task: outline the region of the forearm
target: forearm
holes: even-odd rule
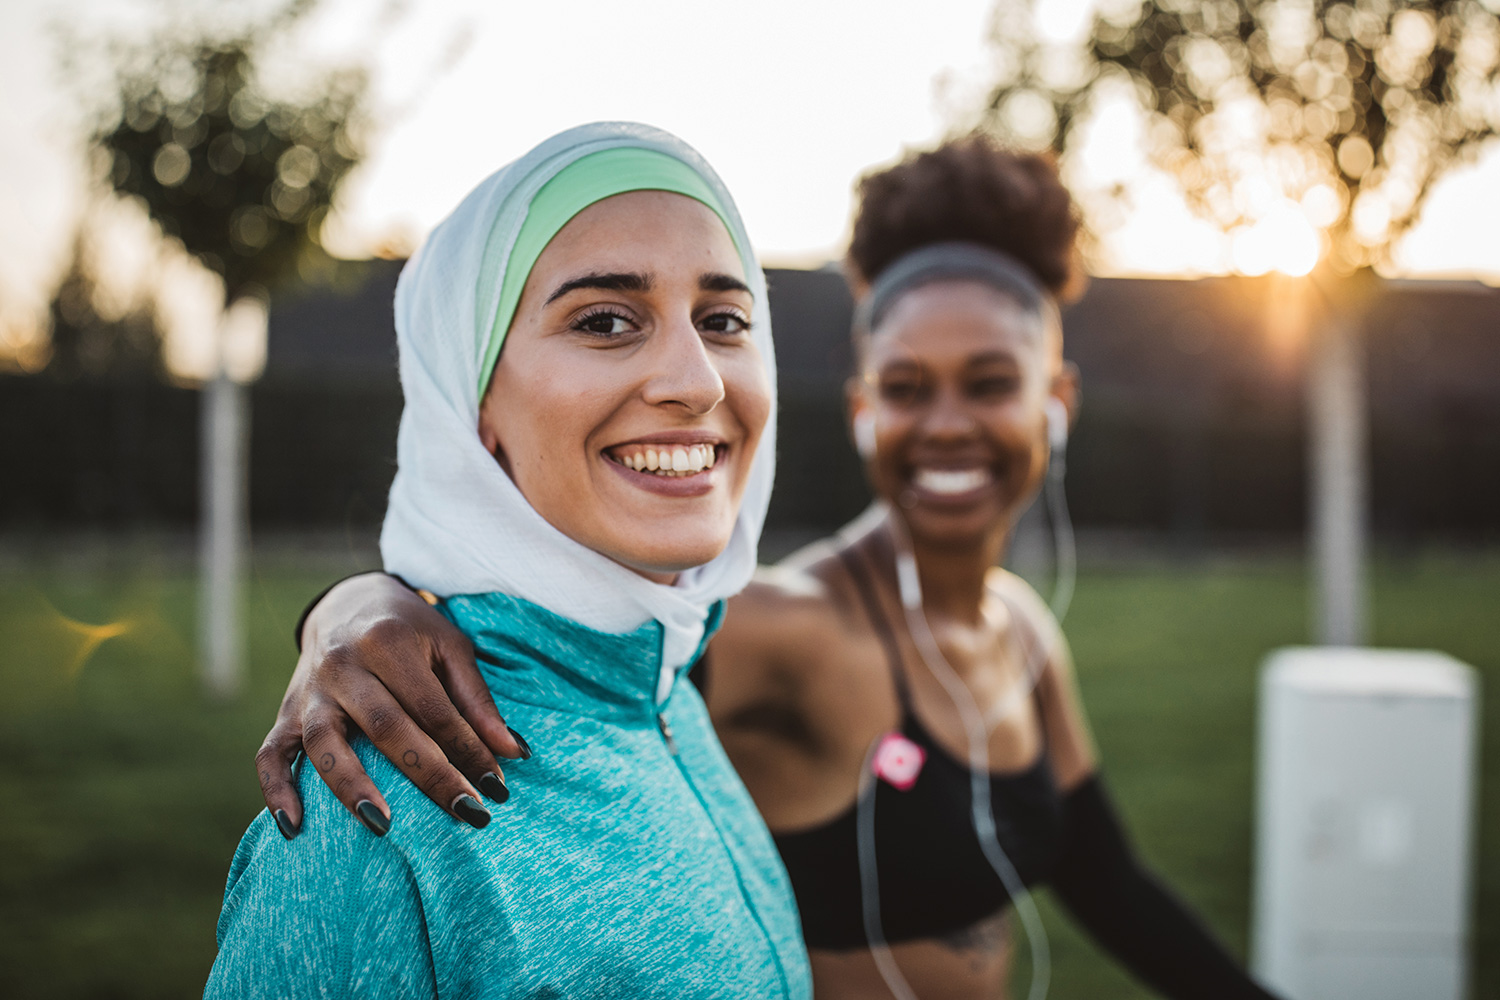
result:
[[[1272,995],[1255,983],[1196,916],[1140,864],[1128,842],[1098,776],[1091,776],[1065,797],[1063,847],[1052,884],[1067,908],[1101,945],[1134,974],[1170,1000],[1275,1000]]]

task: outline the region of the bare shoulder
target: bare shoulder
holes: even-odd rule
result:
[[[729,602],[734,614],[743,620],[790,614],[811,618],[825,612],[830,600],[829,587],[825,581],[804,570],[779,565],[759,567],[749,585]]]
[[[827,558],[761,567],[745,590],[730,600],[721,630],[710,650],[709,708],[717,718],[752,704],[772,702],[787,706],[803,706],[845,658],[840,654],[859,637],[846,590],[848,585],[830,548]]]
[[[846,627],[848,616],[847,596],[836,571],[837,558],[830,547],[818,558],[789,560],[773,566],[760,566],[749,586],[730,601],[722,633],[734,642],[756,648],[783,646],[802,648],[807,640]]]

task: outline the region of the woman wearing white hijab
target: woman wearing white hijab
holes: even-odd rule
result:
[[[364,740],[310,743],[308,759],[326,775],[357,758],[383,788],[347,811],[306,765],[296,776],[306,808],[294,842],[284,816],[261,815],[241,842],[229,878],[207,996],[808,996],[809,976],[788,883],[765,827],[714,737],[700,697],[677,677],[716,629],[725,599],[749,581],[774,470],[774,365],[764,281],[730,196],[702,158],[674,137],[640,125],[603,123],[563,132],[483,182],[434,233],[401,275],[395,306],[405,406],[382,548],[386,569],[426,592],[471,641],[507,718],[542,740],[545,751],[513,769],[510,788],[487,774],[481,787],[505,807],[494,822],[472,785],[457,788],[445,813]],[[403,763],[417,772],[445,751],[426,740]]]

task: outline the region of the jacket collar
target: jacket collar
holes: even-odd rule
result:
[[[654,715],[658,707],[657,696],[662,664],[663,626],[652,619],[631,632],[615,634],[595,630],[523,599],[496,592],[453,596],[442,602],[441,609],[473,642],[478,666],[495,695],[509,700],[602,718],[620,719]],[[724,601],[711,605],[704,627],[704,638],[688,664],[695,662],[723,619]],[[689,669],[678,670],[671,691]]]

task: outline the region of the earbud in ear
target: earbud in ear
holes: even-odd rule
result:
[[[1066,447],[1069,431],[1069,419],[1067,409],[1062,400],[1055,396],[1049,396],[1045,404],[1045,413],[1047,425],[1047,435],[1050,448],[1055,451],[1061,451]]]
[[[866,409],[860,409],[853,415],[852,428],[854,441],[857,451],[862,458],[867,460],[873,457],[876,449],[876,423],[874,413]]]

